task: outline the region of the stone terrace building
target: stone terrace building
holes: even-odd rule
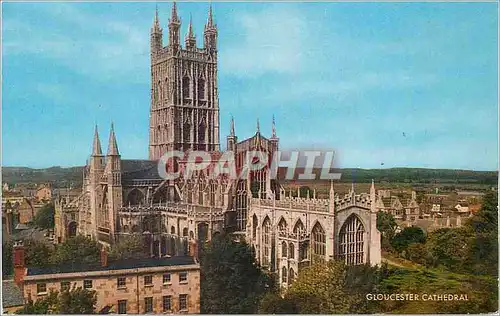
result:
[[[21,245],[14,249],[15,280],[22,289],[25,301],[31,300],[35,301],[44,297],[51,291],[63,291],[75,287],[80,287],[90,290],[95,290],[97,294],[96,312],[112,312],[122,314],[171,313],[200,313],[200,267],[193,257],[178,257],[155,259],[133,259],[107,262],[107,256],[104,251],[101,255],[101,264],[78,264],[70,266],[56,266],[41,268],[24,267],[24,250]]]

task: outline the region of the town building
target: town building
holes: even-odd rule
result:
[[[14,280],[22,291],[25,303],[30,300],[34,302],[45,297],[52,291],[63,291],[80,287],[90,290],[95,290],[97,299],[96,306],[96,311],[109,313],[128,314],[167,313],[185,313],[196,314],[200,312],[200,267],[195,258],[189,256],[156,258],[131,259],[112,261],[108,261],[106,250],[101,251],[101,262],[97,264],[76,264],[60,266],[50,266],[41,268],[26,267],[24,261],[24,247],[19,244],[14,247]]]

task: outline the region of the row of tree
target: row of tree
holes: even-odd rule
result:
[[[43,298],[39,299],[34,302],[30,300],[25,304],[23,308],[19,309],[15,314],[95,314],[95,307],[97,300],[97,296],[95,291],[85,289],[81,287],[73,287],[72,289],[60,292],[56,291],[51,291],[48,295]]]
[[[80,235],[69,238],[62,243],[55,246],[42,240],[28,239],[23,241],[23,245],[25,249],[25,264],[29,267],[46,267],[52,265],[65,265],[93,263],[98,263],[100,260],[100,246],[98,242],[90,238]],[[142,236],[123,236],[111,249],[109,253],[109,260],[128,259],[146,257],[148,256]],[[13,241],[7,241],[3,243],[2,252],[2,258],[3,268],[2,273],[4,277],[12,275],[13,271]]]

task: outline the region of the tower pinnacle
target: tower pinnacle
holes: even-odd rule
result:
[[[101,144],[100,141],[98,133],[98,128],[96,123],[95,128],[95,130],[93,143],[93,147],[92,156],[101,156],[102,154]]]
[[[173,3],[171,13],[170,23],[180,23],[180,20],[177,13],[177,8],[176,3],[174,0]]]
[[[206,28],[211,28],[215,27],[213,20],[212,6],[210,3],[209,8],[208,18],[207,21]]]
[[[158,13],[158,7],[156,4],[155,15],[153,25],[153,31],[155,31],[157,32],[161,31],[159,20]]]
[[[235,134],[234,119],[234,118],[235,117],[231,116],[230,134],[230,136],[233,136],[234,138]]]
[[[111,124],[111,127],[109,139],[108,150],[107,155],[110,156],[118,156],[119,154],[116,138],[114,130],[114,126],[112,122]]]
[[[260,133],[260,125],[259,120],[257,117],[257,122],[256,129],[257,133]]]
[[[192,16],[190,16],[190,19],[188,27],[188,31],[185,38],[185,42],[186,48],[190,49],[191,48],[195,48],[196,46],[196,38],[194,34],[192,22]]]
[[[276,133],[275,118],[273,114],[272,121],[272,138],[276,138]]]

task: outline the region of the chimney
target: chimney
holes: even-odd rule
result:
[[[106,267],[108,264],[108,256],[106,248],[103,246],[101,249],[100,257],[101,265],[102,267]]]
[[[15,283],[19,286],[22,286],[24,278],[26,272],[25,259],[25,252],[24,247],[22,243],[22,241],[18,241],[14,244],[13,251],[14,275],[14,279]]]
[[[195,258],[196,259],[198,259],[198,247],[196,241],[190,241],[189,248],[189,255]]]

